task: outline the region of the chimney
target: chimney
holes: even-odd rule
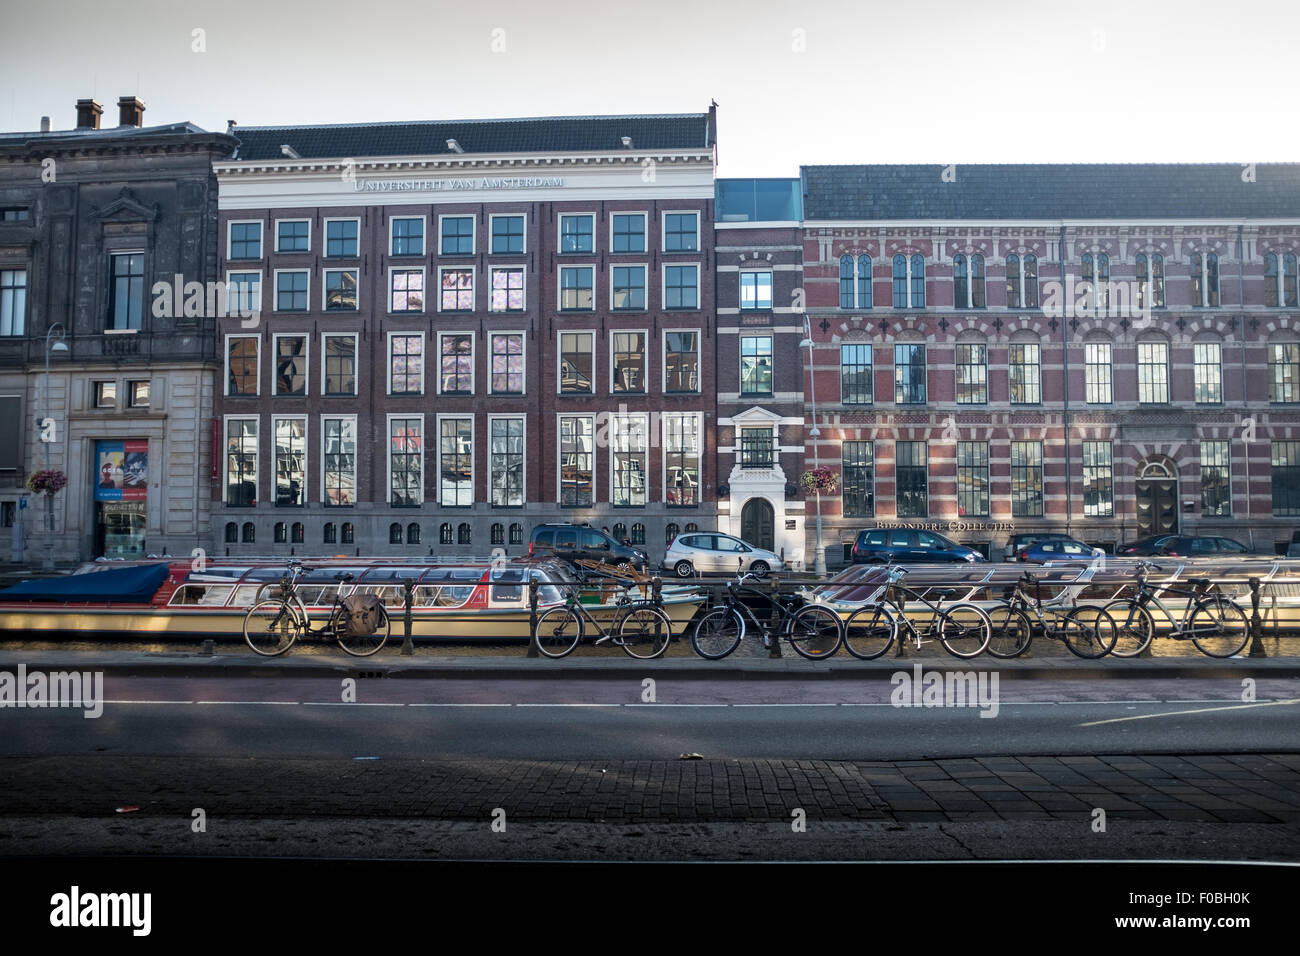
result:
[[[119,126],[130,126],[138,128],[142,126],[143,114],[145,108],[143,103],[135,96],[124,96],[119,98],[118,103],[120,117]]]
[[[100,129],[100,117],[103,111],[102,105],[94,99],[79,99],[76,104],[77,112],[76,129]]]
[[[51,126],[51,121],[49,116],[42,116],[40,122],[40,132],[45,133],[50,132]]]

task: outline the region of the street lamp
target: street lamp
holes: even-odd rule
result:
[[[805,313],[804,322],[806,337],[799,343],[799,347],[808,349],[810,401],[812,427],[808,433],[813,442],[814,469],[819,468],[818,439],[820,435],[820,430],[817,424],[815,397],[815,369],[813,361],[813,342],[811,336],[810,320]],[[820,495],[819,490],[816,495],[816,545],[814,553],[814,573],[823,578],[827,573],[825,557]]]
[[[47,473],[50,469],[50,446],[53,436],[47,437],[45,430],[49,418],[50,404],[50,360],[53,352],[66,353],[70,351],[65,339],[65,329],[61,323],[55,323],[48,329],[45,341],[45,370],[43,386],[43,413],[38,424],[38,434],[44,449],[44,468]],[[53,495],[47,495],[46,521],[47,541],[46,555],[43,564],[45,569],[50,570],[54,569],[54,528]]]

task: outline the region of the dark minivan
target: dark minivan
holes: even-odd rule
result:
[[[529,555],[539,557],[554,556],[569,559],[586,559],[602,561],[617,565],[627,565],[648,570],[648,554],[642,550],[623,544],[601,531],[584,525],[562,524],[544,524],[533,527],[529,547]]]
[[[860,531],[852,549],[852,563],[889,563],[982,562],[986,560],[977,550],[956,543],[935,532],[914,529],[897,528],[893,529],[871,529]]]

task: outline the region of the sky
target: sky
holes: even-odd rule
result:
[[[719,103],[719,176],[796,176],[801,164],[843,163],[1118,162],[1300,162],[1300,4],[1031,0],[861,0],[637,0],[633,2],[482,0],[475,2],[235,0],[219,3],[184,0],[0,0],[0,129],[35,130],[46,114],[56,130],[74,126],[76,99],[93,96],[104,105],[104,122],[116,123],[118,96],[136,94],[146,103],[146,126],[185,120],[220,131],[231,118],[243,126],[532,116],[702,112]]]

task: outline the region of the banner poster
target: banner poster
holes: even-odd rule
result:
[[[100,441],[96,442],[95,501],[119,501],[142,500],[146,499],[148,476],[148,440],[128,440],[124,441]]]

